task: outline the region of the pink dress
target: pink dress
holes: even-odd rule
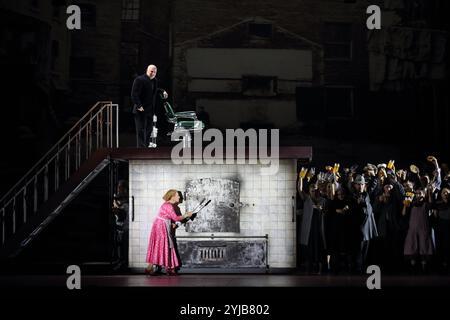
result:
[[[176,252],[170,230],[172,221],[178,221],[183,220],[183,216],[177,216],[172,204],[168,202],[166,202],[160,206],[159,212],[153,223],[149,239],[149,243],[147,252],[146,261],[148,263],[154,264],[162,266],[166,269],[173,269],[179,266],[180,264],[177,257]]]

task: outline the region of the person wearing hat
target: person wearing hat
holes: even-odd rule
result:
[[[383,183],[384,177],[380,177],[378,174],[379,172],[383,172],[383,168],[379,169],[382,171],[379,171],[377,167],[375,165],[368,163],[363,169],[364,173],[363,178],[365,179],[366,183],[366,190],[370,196],[371,197],[370,199],[373,204],[374,199],[374,195],[378,194],[382,192],[381,188]]]
[[[375,165],[368,163],[363,169],[364,173],[369,176],[376,176],[378,169]]]
[[[365,272],[366,263],[369,247],[370,240],[378,236],[378,234],[369,194],[366,190],[366,179],[361,175],[357,175],[353,182],[353,193],[350,200],[350,204],[351,230],[349,234],[352,248],[353,263],[356,272],[360,273]]]

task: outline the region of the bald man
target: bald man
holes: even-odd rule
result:
[[[134,105],[132,111],[134,115],[136,128],[136,133],[137,147],[148,147],[150,142],[150,136],[152,129],[152,116],[156,114],[156,99],[158,90],[162,92],[164,99],[165,99],[169,96],[165,90],[158,88],[158,81],[156,77],[157,71],[157,67],[154,65],[149,65],[145,74],[138,76],[134,81],[131,93],[131,99]]]

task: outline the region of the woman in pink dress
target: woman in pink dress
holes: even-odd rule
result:
[[[179,262],[174,244],[173,233],[171,232],[172,222],[179,221],[192,216],[192,212],[188,212],[185,214],[177,217],[173,204],[178,203],[180,199],[177,190],[170,189],[163,197],[165,201],[160,208],[158,214],[153,223],[150,235],[146,261],[149,264],[145,271],[146,273],[151,275],[155,274],[153,267],[154,265],[164,267],[168,275],[176,275],[175,268],[179,266]]]

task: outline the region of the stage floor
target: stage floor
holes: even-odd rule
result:
[[[280,287],[321,288],[330,287],[343,288],[347,287],[354,288],[366,288],[367,277],[362,276],[302,275],[228,274],[181,274],[177,276],[170,276],[162,275],[156,276],[134,275],[86,275],[81,277],[82,287],[188,287]],[[450,287],[450,276],[443,276],[432,275],[428,276],[381,276],[381,287],[403,288],[432,287]],[[30,275],[1,275],[0,280],[0,288],[10,287],[65,287],[68,276]]]

